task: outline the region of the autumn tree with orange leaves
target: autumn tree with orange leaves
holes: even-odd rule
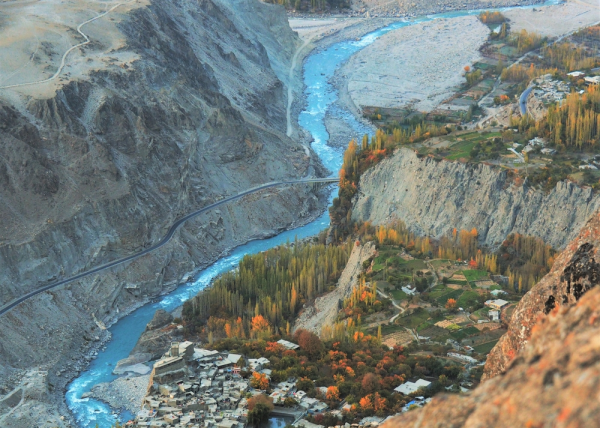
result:
[[[251,331],[252,337],[258,338],[262,337],[266,335],[270,335],[271,331],[270,326],[267,320],[260,314],[252,318],[251,325]]]
[[[455,299],[451,298],[449,298],[446,303],[445,306],[445,308],[452,312],[456,311],[457,307],[457,302]]]
[[[247,402],[247,407],[250,411],[254,409],[257,404],[263,404],[267,406],[268,408],[272,410],[274,406],[272,398],[264,394],[257,394],[249,398]]]
[[[252,374],[252,379],[251,377],[250,383],[253,388],[263,390],[267,390],[269,386],[269,381],[266,375],[262,373],[254,372]]]
[[[339,391],[338,387],[334,386],[330,386],[327,388],[326,395],[326,399],[330,401],[339,401]]]

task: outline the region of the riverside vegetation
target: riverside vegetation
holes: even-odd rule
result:
[[[238,268],[219,277],[208,290],[202,292],[184,304],[183,316],[186,321],[186,332],[190,334],[198,334],[209,341],[224,334],[228,337],[260,337],[274,333],[290,333],[290,325],[304,304],[334,287],[348,259],[352,247],[350,242],[332,246],[324,246],[325,237],[322,233],[316,242],[298,242],[274,248],[262,253],[245,256],[239,264]]]

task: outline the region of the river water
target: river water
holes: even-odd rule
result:
[[[209,285],[213,278],[235,267],[244,255],[260,252],[294,239],[312,236],[327,228],[329,224],[329,214],[325,213],[317,219],[302,227],[282,233],[269,239],[253,241],[239,247],[230,254],[199,273],[193,282],[181,285],[172,292],[160,298],[158,302],[145,305],[119,321],[110,328],[112,339],[89,367],[69,384],[66,394],[66,401],[81,428],[93,428],[97,425],[101,428],[108,428],[119,419],[122,423],[133,416],[126,413],[114,414],[108,405],[90,398],[81,399],[82,394],[89,391],[95,384],[112,381],[118,377],[111,373],[115,365],[120,359],[126,358],[157,309],[173,310],[199,291]],[[337,115],[342,117],[358,134],[370,133],[370,129],[358,122],[353,116],[336,105],[337,93],[328,82],[337,68],[356,52],[373,43],[376,39],[389,32],[404,27],[439,18],[450,18],[478,14],[479,10],[448,13],[424,17],[408,21],[400,21],[368,34],[356,41],[346,41],[335,44],[324,50],[314,52],[306,59],[303,70],[306,92],[307,108],[299,116],[299,124],[310,133],[314,139],[312,147],[327,168],[335,175],[341,166],[343,151],[326,145],[329,137],[324,124],[325,114],[330,107],[335,107]],[[556,4],[555,0],[544,4]]]

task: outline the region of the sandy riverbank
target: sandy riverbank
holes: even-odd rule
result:
[[[373,106],[397,108],[410,106],[420,111],[430,111],[451,95],[455,89],[463,80],[464,66],[472,64],[481,58],[478,48],[486,41],[489,31],[474,15],[450,19],[442,19],[410,26],[388,33],[352,57],[337,74],[341,98],[345,104],[352,103],[351,108],[355,113],[359,112],[362,106]]]
[[[528,31],[534,31],[544,36],[555,37],[562,36],[578,29],[591,25],[600,21],[600,3],[596,0],[571,0],[558,5],[539,7],[531,9],[515,9],[504,12],[511,22],[511,31],[519,31],[524,28]]]

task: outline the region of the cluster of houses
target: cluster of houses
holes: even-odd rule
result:
[[[534,80],[536,87],[533,91],[534,95],[543,102],[548,103],[558,102],[565,98],[570,91],[570,84],[569,82],[554,80],[552,74],[546,74]]]
[[[524,155],[525,153],[529,153],[537,148],[541,148],[540,153],[547,155],[553,155],[558,152],[554,149],[545,147],[545,141],[538,137],[536,137],[528,141],[530,142],[519,152],[515,151],[522,145],[518,143],[513,143],[513,147],[509,148],[508,150],[517,155],[517,156],[521,162],[525,162]]]
[[[244,361],[242,355],[198,348],[191,342],[174,342],[167,353],[154,364],[147,394],[135,419],[127,423],[126,427],[146,427],[201,428],[244,428],[247,422],[248,410],[247,405],[248,397],[262,392],[251,387],[249,379],[244,379],[240,374],[242,365],[246,365],[245,370],[261,373],[270,378],[269,360],[263,357]],[[305,392],[296,390],[294,378],[273,386],[270,396],[275,404],[282,404],[289,396],[298,403],[297,409],[291,410],[289,414],[318,413],[328,410],[326,404],[314,398],[307,397]],[[280,344],[287,349],[297,349],[299,345],[280,339]]]
[[[534,80],[536,87],[533,92],[539,99],[546,103],[559,102],[571,91],[571,84],[567,81],[554,80],[553,76],[550,74],[546,74]],[[596,85],[600,84],[600,76],[586,76],[586,73],[582,71],[574,71],[567,74],[570,77],[574,79],[583,79],[586,85]],[[581,94],[584,91],[580,91]]]
[[[209,428],[243,428],[247,417],[246,396],[251,389],[249,383],[240,376],[238,365],[243,356],[236,354],[225,353],[197,348],[190,342],[174,342],[166,355],[154,364],[148,392],[135,419],[128,422],[125,426],[142,427]]]

